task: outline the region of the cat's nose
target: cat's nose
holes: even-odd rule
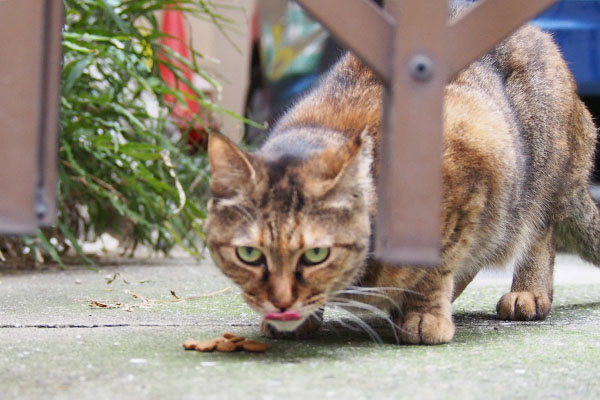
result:
[[[273,306],[282,312],[287,310],[296,302],[296,295],[293,286],[293,279],[283,274],[277,276],[273,276],[268,289],[268,297]]]
[[[296,300],[291,291],[282,291],[273,293],[269,296],[269,300],[278,311],[283,312],[291,308],[295,301]]]
[[[273,305],[277,308],[279,312],[284,312],[288,310],[292,305],[293,304],[293,300],[289,299],[291,300],[273,300],[271,301]]]

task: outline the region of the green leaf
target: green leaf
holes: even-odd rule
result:
[[[69,63],[65,68],[63,74],[63,81],[62,90],[64,94],[70,91],[75,83],[81,76],[86,68],[91,64],[92,58],[88,57]]]
[[[88,54],[90,53],[94,53],[95,51],[94,49],[82,46],[72,42],[68,41],[64,41],[62,45],[68,49],[70,49],[79,52]]]
[[[38,238],[42,245],[50,255],[52,259],[56,262],[62,267],[64,268],[65,266],[61,258],[56,249],[48,240],[44,234],[39,228],[36,233],[36,237]]]
[[[126,33],[130,32],[130,30],[128,26],[120,16],[116,13],[114,8],[105,1],[107,0],[102,0],[102,4],[103,3],[105,8],[113,22],[118,26],[121,31],[121,32]]]
[[[116,103],[112,104],[110,104],[110,107],[114,109],[117,112],[121,114],[131,123],[139,129],[141,130],[145,130],[146,129],[142,122],[137,118],[134,116],[132,112],[121,105]]]
[[[70,228],[67,227],[62,221],[58,220],[57,225],[61,232],[70,243],[73,247],[77,253],[87,264],[87,265],[91,265],[98,268],[98,265],[91,259],[87,256],[81,247],[78,241],[75,237]]]

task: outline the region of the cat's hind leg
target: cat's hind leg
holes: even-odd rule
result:
[[[597,266],[600,266],[600,215],[598,207],[591,196],[587,186],[573,192],[572,196],[569,199],[566,208],[567,212],[567,216],[555,225],[555,238],[558,250],[576,253],[583,259],[592,263]]]
[[[497,313],[501,318],[509,320],[543,320],[551,310],[553,289],[553,273],[555,250],[552,226],[536,238],[531,244],[529,248],[517,263],[515,267],[511,291],[502,296],[497,304]]]

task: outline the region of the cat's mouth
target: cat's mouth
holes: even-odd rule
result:
[[[265,314],[264,319],[272,326],[279,331],[293,331],[301,325],[304,321],[306,317],[302,315],[295,311],[286,311],[282,312],[270,312]]]
[[[265,315],[265,319],[269,321],[299,321],[303,319],[301,315],[298,313],[294,311],[286,311],[282,312],[270,312]]]

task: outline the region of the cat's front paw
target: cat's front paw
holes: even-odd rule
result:
[[[449,343],[452,339],[454,334],[455,328],[451,319],[445,316],[431,313],[408,312],[401,320],[400,327],[400,335],[402,342],[410,344],[438,344]]]
[[[503,295],[498,302],[496,307],[498,315],[503,319],[510,320],[544,320],[551,310],[551,300],[547,294],[537,294],[532,292],[524,291],[522,292],[510,292]]]
[[[307,339],[313,337],[322,324],[322,314],[318,315],[310,315],[299,327],[292,331],[282,331],[278,330],[271,324],[267,320],[263,319],[261,323],[261,332],[265,337],[273,339]]]

